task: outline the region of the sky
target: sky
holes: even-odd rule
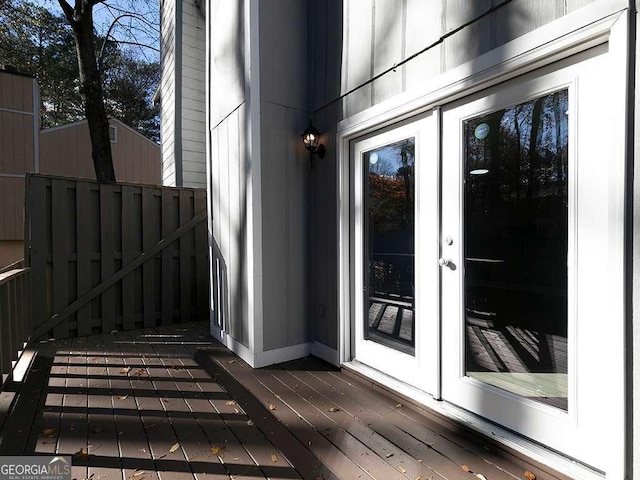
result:
[[[94,24],[99,34],[104,35],[108,30],[115,18],[124,13],[132,12],[143,18],[142,20],[128,16],[120,19],[117,24],[112,30],[112,34],[117,40],[141,44],[146,46],[132,45],[127,46],[136,57],[150,62],[159,60],[159,0],[108,0],[94,7]],[[60,14],[62,10],[57,0],[30,0],[35,4],[40,5],[55,13]],[[74,5],[75,0],[68,0],[69,4]]]

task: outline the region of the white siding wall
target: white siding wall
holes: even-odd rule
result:
[[[309,58],[309,95],[312,118],[316,127],[325,134],[328,155],[311,177],[310,236],[310,301],[309,310],[312,340],[336,349],[338,332],[337,292],[338,287],[336,214],[337,210],[335,191],[338,177],[335,156],[334,136],[337,123],[406,90],[420,87],[425,81],[592,2],[606,0],[569,0],[546,2],[535,0],[450,0],[342,0],[344,1],[309,2],[311,37],[314,41]],[[495,12],[478,19],[491,8],[496,8]],[[398,67],[394,66],[415,55],[412,59]],[[449,37],[439,42],[448,33]]]
[[[309,154],[304,148],[299,136],[308,124],[307,101],[307,4],[298,0],[260,0],[259,24],[260,72],[260,107],[262,218],[263,280],[263,349],[270,350],[304,344],[308,341],[307,306],[307,288],[308,252],[307,247]]]
[[[250,309],[254,301],[253,293],[256,270],[248,259],[253,243],[249,235],[253,228],[252,205],[250,201],[250,190],[253,180],[248,107],[245,97],[245,38],[245,2],[241,0],[210,3],[207,15],[209,38],[207,55],[210,81],[209,128],[208,187],[210,222],[210,240],[212,252],[213,325],[223,331],[246,352],[252,351],[249,322],[254,318]],[[245,356],[245,360],[253,363],[251,356]]]
[[[175,171],[175,100],[175,40],[175,0],[161,0],[161,7],[161,107],[160,111],[161,123],[162,167],[162,185],[176,186]]]
[[[183,186],[202,188],[206,188],[205,155],[206,127],[205,76],[205,46],[206,42],[205,27],[205,19],[197,7],[194,0],[183,0],[182,5],[182,63],[181,67],[182,79],[182,115],[181,122],[182,164]]]

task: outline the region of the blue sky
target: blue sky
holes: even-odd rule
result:
[[[125,47],[130,49],[136,57],[150,61],[159,61],[159,33],[157,29],[159,25],[158,13],[159,1],[155,0],[109,0],[94,7],[94,22],[98,33],[104,35],[116,17],[132,10],[144,18],[142,21],[129,17],[122,18],[111,32],[117,39],[123,41],[138,43],[153,47],[147,48],[135,45],[129,45]],[[40,5],[55,13],[63,13],[57,0],[32,0],[33,3]],[[75,0],[68,0],[69,4],[74,5]]]

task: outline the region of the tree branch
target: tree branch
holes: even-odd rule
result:
[[[58,0],[59,5],[60,5],[67,20],[73,27],[74,23],[75,25],[74,10],[69,4],[66,0]]]

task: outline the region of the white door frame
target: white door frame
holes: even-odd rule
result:
[[[614,81],[608,85],[610,103],[617,113],[612,120],[617,123],[613,129],[617,134],[609,159],[620,166],[613,175],[606,179],[612,187],[624,185],[628,123],[627,93],[628,89],[628,21],[627,2],[620,0],[595,2],[561,18],[429,81],[420,90],[403,93],[339,123],[337,137],[338,173],[338,213],[339,248],[338,261],[339,285],[338,295],[339,323],[338,347],[341,364],[347,364],[352,358],[352,302],[350,234],[351,228],[349,196],[351,187],[350,158],[350,143],[357,138],[499,83],[539,68],[599,44],[608,42]],[[622,262],[611,275],[609,290],[615,298],[622,297],[622,301],[616,301],[610,311],[610,317],[621,321],[609,323],[610,332],[621,348],[612,355],[611,363],[617,367],[611,372],[613,391],[607,392],[606,403],[610,416],[610,437],[603,440],[612,445],[612,454],[604,470],[608,478],[623,478],[625,461],[625,408],[624,307],[626,262]],[[389,378],[379,375],[376,379],[450,416],[458,418],[474,428],[539,461],[568,474],[582,478],[597,478],[592,471],[583,469],[565,458],[498,427],[440,402],[432,402],[429,396],[418,390]],[[616,233],[615,238],[611,238],[611,247],[616,254],[624,255],[625,224],[626,213],[625,196],[623,192],[610,208],[612,226]]]

